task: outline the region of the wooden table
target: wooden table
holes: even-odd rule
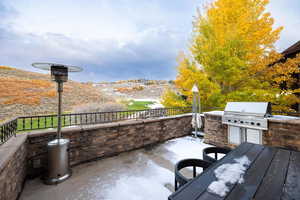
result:
[[[243,143],[210,167],[194,179],[183,186],[169,197],[169,200],[220,200],[224,199],[229,200],[246,200],[250,199],[261,200],[300,200],[300,152],[287,150],[248,143]],[[208,192],[207,188],[212,182],[217,180],[214,174],[214,170],[221,165],[227,163],[233,163],[235,158],[238,158],[245,155],[251,161],[244,174],[244,183],[240,184],[234,184],[229,186],[230,190],[224,197]]]

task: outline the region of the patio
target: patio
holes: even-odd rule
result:
[[[138,200],[142,199],[146,200],[161,199],[167,199],[169,195],[174,192],[174,166],[177,161],[186,158],[202,158],[202,149],[211,145],[204,144],[202,139],[187,136],[175,139],[156,145],[129,152],[121,153],[120,155],[80,165],[73,168],[73,176],[68,180],[58,185],[51,186],[43,184],[39,178],[31,180],[27,180],[23,191],[20,198],[22,200],[46,200],[55,199],[59,200],[68,199],[88,199],[92,200],[96,199],[117,200],[130,197],[131,200]]]

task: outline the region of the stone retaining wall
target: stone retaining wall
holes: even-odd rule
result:
[[[12,138],[7,142],[0,146],[0,200],[13,200],[17,199],[22,190],[25,181],[26,175],[26,167],[27,163],[26,160],[27,148],[26,139],[26,135],[21,135]]]
[[[300,151],[300,119],[293,119],[284,118],[280,119],[268,119],[268,130],[263,132],[263,144],[270,146],[286,148]],[[222,147],[233,147],[237,145],[228,144],[228,130],[227,125],[222,125],[222,115],[213,112],[211,113],[205,113],[205,134],[204,138],[206,143]]]
[[[140,148],[149,145],[162,142],[172,138],[180,137],[191,133],[191,114],[186,114],[169,117],[131,121],[118,122],[107,124],[68,128],[64,128],[62,132],[63,138],[70,138],[70,164],[73,166],[84,162],[115,155],[124,152]],[[56,137],[56,130],[44,130],[24,133],[10,139],[4,144],[0,146],[0,200],[13,200],[17,199],[22,190],[26,178],[35,177],[43,173],[47,162],[47,153],[46,144]]]
[[[84,162],[100,158],[116,155],[120,153],[140,148],[144,146],[165,141],[172,138],[180,137],[191,133],[191,117],[190,113],[185,115],[181,115],[156,119],[151,119],[119,122],[106,124],[65,129],[62,133],[63,138],[67,138],[70,139],[70,164],[75,165]],[[56,136],[56,130],[51,131],[41,131],[32,133],[28,133],[28,177],[34,177],[41,174],[44,170],[44,166],[47,166],[47,161],[46,157],[47,153],[46,145],[48,141],[53,140]]]

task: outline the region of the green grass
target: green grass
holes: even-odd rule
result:
[[[23,130],[38,129],[42,129],[54,127],[58,127],[57,126],[58,121],[56,116],[54,117],[43,117],[39,118],[39,119],[34,117],[32,118],[26,118],[25,120],[21,119],[18,119],[18,124],[17,122],[18,130]],[[69,124],[69,117],[67,117],[66,116],[65,121],[63,117],[62,120],[62,126],[68,126]]]
[[[142,110],[149,109],[149,105],[156,103],[152,101],[130,101],[128,104],[127,109],[130,110]]]

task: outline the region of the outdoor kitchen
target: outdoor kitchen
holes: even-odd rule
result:
[[[204,113],[204,133],[205,131],[204,141],[209,144],[220,146],[235,147],[244,142],[266,145],[296,150],[300,151],[300,118],[291,116],[279,115],[272,115],[272,111],[271,104],[266,102],[228,102],[224,111],[213,111]]]

